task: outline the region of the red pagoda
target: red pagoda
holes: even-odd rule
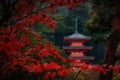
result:
[[[68,43],[68,46],[65,46],[63,47],[64,51],[67,51],[65,52],[69,54],[69,58],[72,59],[76,60],[78,62],[82,62],[80,61],[88,63],[90,63],[93,59],[94,61],[94,57],[92,56],[86,56],[86,52],[90,51],[91,49],[92,51],[92,46],[85,46],[85,43],[91,40],[91,37],[85,36],[81,34],[77,31],[77,18],[76,21],[75,25],[76,24],[75,26],[76,28],[75,34],[74,32],[72,35],[64,37],[64,41],[67,45]]]

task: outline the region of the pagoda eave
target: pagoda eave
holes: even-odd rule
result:
[[[67,52],[74,52],[72,51],[77,52],[88,52],[90,50],[83,50],[71,49],[73,50],[69,49],[63,49]]]
[[[68,46],[70,47],[64,46],[63,48],[64,50],[69,52],[76,51],[82,51],[86,52],[93,49],[94,48],[90,46],[86,47],[73,46]]]
[[[68,57],[71,59],[78,60],[87,61],[85,60],[91,61],[95,59],[95,57],[91,56],[88,57],[86,56],[83,57],[73,56]]]
[[[64,38],[64,41],[69,41],[70,42],[77,41],[86,42],[91,40],[91,38]]]

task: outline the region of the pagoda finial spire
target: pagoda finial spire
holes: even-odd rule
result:
[[[78,31],[77,29],[78,27],[78,23],[77,25],[78,20],[76,16],[75,21],[75,33],[79,32]]]

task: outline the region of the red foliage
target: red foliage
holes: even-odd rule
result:
[[[53,79],[56,75],[56,73],[54,72],[47,72],[45,75],[44,80],[47,80],[52,78]]]

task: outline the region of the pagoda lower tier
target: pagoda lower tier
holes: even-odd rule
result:
[[[83,61],[87,63],[88,63],[94,60],[95,58],[92,56],[87,56],[86,57],[85,52],[87,52],[93,49],[93,47],[91,46],[64,46],[63,49],[67,52],[69,53],[69,59],[72,59],[78,61],[78,65],[80,61],[81,62],[82,61],[83,63]]]
[[[77,68],[78,67],[79,68],[81,64],[81,63],[85,62],[83,63],[88,63],[88,64],[92,62],[95,58],[92,56],[69,56],[69,60],[70,59],[74,60],[74,63],[71,63],[72,66]]]

